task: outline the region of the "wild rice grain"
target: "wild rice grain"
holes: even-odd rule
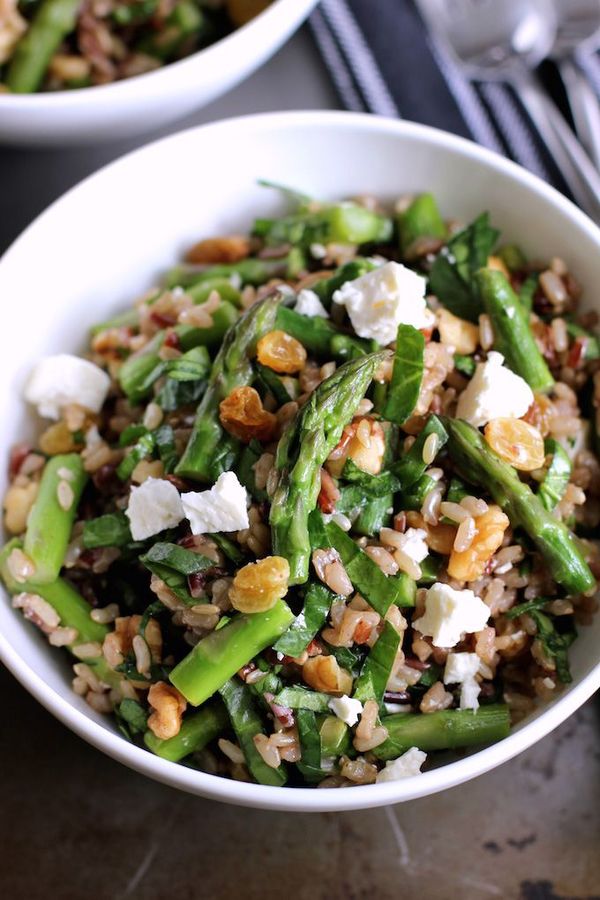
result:
[[[488,512],[489,506],[484,500],[468,495],[460,500],[460,506],[467,510],[470,515],[476,518]]]
[[[218,746],[222,753],[226,756],[233,762],[240,765],[244,763],[245,759],[243,752],[238,745],[224,738],[220,738],[218,741]]]
[[[453,545],[453,549],[458,552],[462,552],[468,549],[471,545],[477,533],[477,528],[474,519],[469,516],[460,522]]]
[[[556,318],[552,320],[551,326],[552,336],[555,348],[559,352],[565,352],[568,348],[568,334],[565,320],[561,318]]]
[[[77,639],[78,635],[77,629],[70,627],[58,627],[48,635],[48,640],[51,645],[57,647],[70,645]]]
[[[451,501],[445,501],[440,504],[440,511],[441,515],[448,518],[457,523],[461,523],[466,520],[472,518],[472,517],[468,510],[459,504]]]
[[[254,736],[253,741],[258,752],[261,756],[264,762],[270,767],[275,769],[279,767],[281,761],[278,748],[272,745],[266,735],[260,733]]]
[[[119,616],[120,612],[118,605],[115,602],[102,608],[98,608],[90,610],[90,618],[95,622],[99,624],[108,624],[114,621]]]
[[[35,575],[35,566],[32,560],[18,547],[12,550],[7,559],[7,567],[10,574],[18,583],[23,583]]]
[[[479,317],[479,325],[480,343],[483,349],[487,351],[493,346],[494,340],[494,334],[492,324],[490,318],[487,314],[481,314]]]
[[[89,659],[96,659],[102,655],[102,645],[98,642],[88,642],[76,645],[71,648],[73,655],[82,660]]]

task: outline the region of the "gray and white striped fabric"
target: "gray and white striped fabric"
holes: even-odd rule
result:
[[[473,139],[481,144],[506,155],[567,193],[564,183],[539,138],[518,98],[509,86],[496,82],[474,83],[466,78],[445,47],[427,32],[413,0],[322,0],[310,20],[313,35],[342,102],[347,109],[394,117],[402,117],[443,128]],[[589,81],[600,95],[600,64],[595,56],[582,61]]]

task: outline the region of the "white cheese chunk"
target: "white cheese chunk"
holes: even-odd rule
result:
[[[337,717],[351,727],[357,723],[359,717],[363,711],[363,704],[358,700],[351,698],[344,694],[343,696],[330,699],[328,705]]]
[[[484,426],[493,419],[503,417],[512,417],[519,418],[525,414],[534,400],[533,392],[525,380],[503,365],[504,357],[499,353],[491,351],[488,355],[487,362],[477,364],[476,370],[468,385],[459,398],[456,414],[457,418],[463,419],[476,427]]]
[[[190,522],[193,535],[215,532],[231,532],[241,530],[249,527],[246,490],[233,472],[226,472],[220,475],[216,483],[209,491],[183,493],[181,497],[185,516]]]
[[[470,590],[456,590],[445,584],[437,582],[428,589],[425,600],[425,614],[412,623],[423,634],[431,637],[434,646],[446,648],[456,646],[464,633],[474,633],[484,629],[490,614],[488,606]]]
[[[427,309],[425,300],[426,280],[410,269],[396,262],[389,262],[345,284],[333,294],[333,302],[345,306],[354,329],[359,336],[375,340],[386,346],[396,339],[398,325],[402,323],[420,329],[432,327],[435,320],[434,314]]]
[[[388,761],[384,769],[379,772],[376,777],[376,783],[386,783],[421,774],[421,767],[424,763],[427,757],[426,753],[413,746],[397,759]]]
[[[398,545],[415,563],[420,564],[427,557],[429,550],[425,540],[427,536],[427,532],[422,529],[408,528],[398,539]]]
[[[475,677],[480,669],[481,660],[476,653],[462,652],[458,653],[449,653],[446,662],[443,680],[445,684],[461,684],[460,709],[475,709],[479,708],[478,697],[481,689]]]
[[[27,401],[37,406],[40,415],[52,419],[59,419],[63,408],[71,404],[76,404],[93,412],[99,412],[106,398],[110,385],[110,379],[107,373],[90,361],[68,354],[59,354],[40,360],[35,366],[30,376],[25,389],[25,397]]]
[[[143,540],[164,530],[177,526],[184,517],[184,513],[181,499],[176,487],[168,480],[149,477],[138,487],[132,487],[126,512],[130,525],[131,534],[134,540]]]
[[[298,295],[296,303],[294,308],[297,313],[311,317],[316,317],[329,318],[328,313],[317,294],[313,291],[308,289],[302,289]]]

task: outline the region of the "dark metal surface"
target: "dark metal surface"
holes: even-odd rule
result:
[[[3,718],[0,730],[0,897],[4,900],[196,900],[279,899],[282,895],[297,900],[422,900],[517,898],[524,900],[600,899],[600,799],[599,704],[595,700],[536,747],[486,776],[448,792],[400,806],[365,812],[308,816],[237,809],[185,795],[145,779],[98,753],[55,721],[4,671],[0,671]],[[42,208],[86,175],[135,144],[62,151],[0,150],[0,249],[4,248]],[[252,111],[335,106],[335,99],[307,35],[299,35],[261,71],[234,92],[185,122],[183,126]]]

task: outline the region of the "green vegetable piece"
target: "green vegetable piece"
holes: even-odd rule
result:
[[[214,483],[222,472],[227,471],[232,467],[239,453],[239,442],[224,430],[219,419],[219,404],[236,387],[250,384],[255,376],[251,359],[259,339],[273,328],[278,307],[281,301],[281,296],[269,296],[248,309],[227,332],[221,348],[214,361],[207,389],[197,410],[193,431],[183,455],[175,471],[183,477],[205,482]]]
[[[155,440],[155,445],[164,469],[165,473],[172,473],[176,465],[178,457],[175,442],[175,435],[172,427],[167,424],[163,424],[153,432]]]
[[[193,753],[198,752],[222,734],[229,724],[229,720],[226,709],[220,701],[216,700],[189,714],[184,716],[179,733],[170,739],[158,739],[149,729],[144,736],[144,741],[149,750],[161,757],[172,762],[177,762]]]
[[[82,535],[83,546],[87,549],[99,547],[122,547],[131,542],[132,538],[128,519],[124,513],[119,513],[106,514],[85,522]]]
[[[301,759],[296,765],[307,782],[314,783],[322,780],[328,774],[321,768],[321,740],[317,724],[315,713],[306,709],[299,709],[296,714],[296,723],[300,740],[301,754]]]
[[[360,511],[352,526],[354,531],[358,534],[368,536],[372,536],[391,524],[391,514],[393,498],[390,494],[382,497],[372,499],[367,501]]]
[[[248,614],[238,614],[225,626],[203,638],[192,650],[170,673],[170,680],[192,705],[198,706],[215,693],[231,677],[266,647],[271,646],[289,626],[294,616],[284,601],[280,600],[267,612]]]
[[[44,0],[35,12],[28,29],[18,42],[12,54],[5,79],[7,86],[12,93],[33,93],[39,89],[51,59],[64,39],[75,30],[81,0]]]
[[[293,709],[302,709],[311,710],[315,712],[327,712],[329,708],[330,695],[298,686],[285,687],[274,697],[274,702],[279,705]]]
[[[503,354],[509,367],[516,373],[525,379],[532,389],[537,392],[547,391],[554,385],[554,380],[533,336],[529,323],[528,316],[503,273],[499,271],[483,268],[475,274],[474,281],[486,311],[490,317],[494,333],[494,349]]]
[[[447,492],[446,499],[448,502],[452,502],[460,504],[461,500],[469,494],[466,486],[462,480],[456,477],[452,477],[449,484]]]
[[[80,497],[88,478],[80,454],[72,453],[57,455],[48,460],[43,471],[38,493],[28,517],[27,526],[24,541],[24,551],[34,564],[35,572],[30,580],[37,584],[45,584],[55,581],[63,565]]]
[[[240,566],[244,564],[246,560],[245,554],[240,550],[238,545],[222,534],[212,533],[209,536],[216,544],[226,557],[237,566]]]
[[[596,335],[574,322],[568,320],[567,325],[567,332],[572,337],[581,339],[584,343],[584,358],[587,360],[595,360],[600,358],[600,341]]]
[[[423,429],[414,442],[408,452],[404,453],[401,459],[390,466],[391,471],[399,480],[404,491],[417,483],[424,474],[428,466],[423,460],[423,449],[426,441],[430,434],[435,433],[438,438],[438,452],[444,447],[448,439],[448,434],[441,421],[437,416],[432,414],[428,419]]]
[[[476,323],[482,310],[481,302],[473,283],[473,275],[485,265],[500,232],[490,226],[488,213],[484,213],[471,224],[451,238],[447,245],[435,259],[429,277],[429,290],[436,295],[443,305],[455,315]]]
[[[578,594],[589,590],[595,586],[596,582],[571,532],[545,508],[541,501],[519,477],[515,469],[498,457],[475,428],[461,420],[443,418],[443,423],[449,434],[448,449],[452,460],[460,476],[469,482],[485,488],[507,515],[513,528],[522,527],[542,554],[553,578],[571,594]]]
[[[538,287],[539,279],[537,275],[531,275],[524,281],[519,290],[519,301],[525,313],[530,314],[533,308],[534,297]]]
[[[326,758],[331,757],[336,758],[342,755],[347,755],[352,749],[350,728],[336,716],[327,716],[323,721],[320,727],[319,731],[321,743],[321,757]]]
[[[239,290],[232,285],[231,281],[225,278],[213,278],[202,281],[194,286],[190,287],[186,293],[192,298],[195,304],[201,304],[206,302],[215,290],[221,298],[236,307],[240,307],[241,303],[241,295]]]
[[[286,276],[289,263],[289,257],[273,260],[264,260],[250,257],[236,263],[201,266],[177,266],[171,269],[166,275],[164,281],[167,288],[181,287],[186,288],[197,286],[216,279],[238,279],[242,286],[252,285],[258,287],[273,278]]]
[[[534,610],[539,610],[544,608],[548,603],[552,602],[551,598],[542,597],[538,597],[524,602],[513,607],[504,613],[505,617],[509,619],[515,619],[521,615],[529,613]]]
[[[290,585],[307,581],[310,550],[308,530],[308,516],[315,507],[320,489],[321,466],[340,439],[344,426],[352,417],[369,384],[374,373],[386,354],[376,353],[343,364],[315,390],[280,439],[277,449],[275,467],[279,475],[278,484],[271,501],[270,518],[274,554],[286,558],[290,566]]]
[[[355,588],[380,615],[384,616],[391,604],[403,607],[414,605],[416,588],[415,582],[404,573],[386,577],[379,567],[364,551],[360,549],[353,539],[334,522],[324,523],[320,511],[316,510],[310,515],[311,537],[315,548],[325,548],[332,547],[338,552],[349,577]]]
[[[424,356],[425,340],[423,334],[412,326],[401,324],[398,327],[392,377],[388,390],[386,400],[382,410],[383,417],[400,426],[412,415],[417,403],[424,371]]]
[[[454,354],[454,363],[455,369],[464,375],[470,378],[474,373],[476,369],[476,363],[473,357],[460,354]]]
[[[236,473],[241,484],[244,485],[252,497],[259,502],[266,501],[268,498],[265,488],[257,488],[254,466],[264,451],[262,445],[257,441],[252,440],[249,444],[245,446],[242,452],[237,465]]]
[[[318,281],[311,285],[311,290],[316,293],[326,309],[330,308],[332,302],[333,294],[347,282],[355,280],[375,268],[375,264],[370,260],[365,258],[357,257],[338,268],[332,276]]]
[[[252,695],[246,686],[236,678],[227,681],[220,687],[220,692],[228,712],[231,723],[239,744],[244,754],[247,766],[251,774],[258,783],[280,787],[286,783],[287,777],[284,767],[273,768],[267,765],[255,746],[254,737],[259,734],[264,734],[262,722],[254,706]]]
[[[481,706],[477,711],[467,710],[444,710],[425,715],[421,714],[400,713],[384,717],[381,722],[388,730],[388,739],[372,751],[379,760],[390,760],[396,758],[414,746],[426,752],[458,748],[498,741],[508,736],[510,729],[510,719],[508,707],[502,704]]]
[[[282,380],[274,371],[263,365],[255,363],[258,381],[263,390],[271,393],[278,405],[282,405],[289,402],[293,399],[288,392]]]
[[[125,311],[109,319],[95,325],[90,330],[92,337],[106,330],[113,328],[128,327],[135,328],[139,326],[139,312],[136,307]]]
[[[430,585],[437,581],[442,564],[442,558],[431,553],[420,563],[421,573],[421,577],[418,581],[418,586]]]
[[[566,684],[572,681],[568,658],[568,649],[576,637],[576,629],[561,633],[557,631],[550,617],[536,609],[530,609],[529,614],[536,624],[538,639],[547,655],[554,659],[556,667],[556,672],[561,682]]]
[[[373,646],[364,664],[359,677],[355,684],[353,694],[354,698],[364,703],[368,700],[375,700],[380,704],[383,700],[385,689],[390,676],[400,643],[400,635],[390,623],[386,621],[379,637]]]
[[[357,359],[369,353],[372,348],[371,342],[347,334],[328,320],[320,317],[311,317],[300,314],[287,307],[281,306],[277,314],[277,327],[298,340],[305,346],[311,356],[326,360],[335,359],[342,362],[348,360]]]
[[[179,545],[167,542],[158,542],[153,545],[148,552],[140,557],[140,562],[151,572],[165,582],[178,598],[191,605],[200,601],[192,598],[188,588],[187,576],[215,567],[213,560],[201,554],[186,549]]]
[[[117,716],[124,720],[132,734],[143,733],[146,729],[148,715],[146,711],[140,703],[132,699],[127,698],[122,700],[117,709]]]
[[[140,437],[136,443],[121,461],[116,470],[117,476],[123,481],[127,480],[132,474],[138,463],[144,459],[152,455],[155,444],[155,437],[152,432],[148,432]]]
[[[310,583],[307,588],[304,599],[303,609],[294,620],[287,631],[281,636],[272,649],[291,657],[298,657],[306,648],[310,642],[325,624],[330,608],[337,596],[324,585],[317,583]]]
[[[424,193],[417,196],[404,211],[397,215],[397,225],[399,238],[400,250],[404,259],[410,259],[414,256],[411,252],[416,246],[415,242],[422,238],[434,238],[445,239],[447,232],[446,227],[441,215],[434,196],[430,193]]]
[[[545,508],[550,511],[554,509],[563,496],[568,485],[572,469],[571,463],[566,452],[559,442],[552,438],[545,440],[545,454],[552,454],[552,460],[544,478],[538,489],[538,496]]]
[[[497,254],[504,263],[511,273],[524,269],[527,265],[527,259],[521,248],[515,244],[506,244],[498,249]]]
[[[197,40],[201,37],[203,32],[210,33],[210,24],[202,11],[190,0],[179,0],[166,19],[164,28],[146,34],[137,44],[136,50],[141,53],[156,57],[165,62],[169,61],[177,56],[185,45],[195,38]]]

